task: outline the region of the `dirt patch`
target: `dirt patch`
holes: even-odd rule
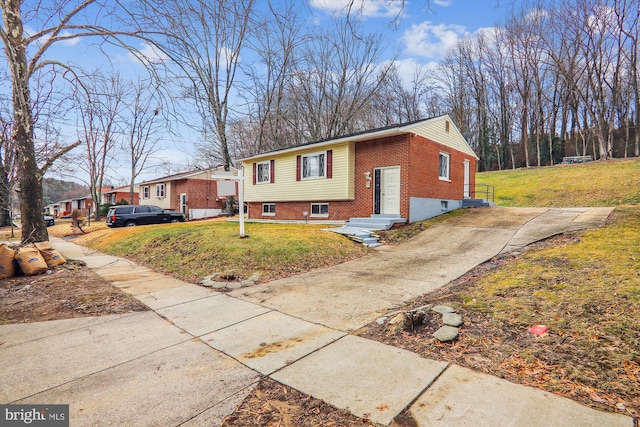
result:
[[[293,427],[332,426],[336,427],[357,426],[376,426],[372,422],[356,417],[345,411],[335,408],[328,404],[267,378],[263,378],[259,384],[237,409],[234,413],[226,418],[222,423],[223,427],[268,426]]]
[[[0,280],[0,324],[15,323],[25,323],[72,318],[116,314],[147,310],[148,308],[133,298],[123,293],[94,273],[80,261],[70,261],[66,264],[49,269],[47,273],[31,276],[21,276]]]

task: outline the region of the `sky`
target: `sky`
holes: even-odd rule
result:
[[[515,2],[511,0],[405,0],[402,10],[402,0],[355,0],[354,7],[362,12],[361,21],[364,27],[381,31],[388,46],[387,53],[389,60],[395,53],[407,80],[411,78],[416,65],[435,64],[442,59],[446,51],[460,39],[501,23]],[[172,173],[185,170],[193,157],[189,149],[191,142],[199,138],[197,131],[186,129],[178,136],[166,134],[161,143],[161,149],[153,155],[149,162],[153,164],[170,163],[174,169]],[[300,14],[319,26],[331,19],[332,14],[342,12],[349,0],[308,0],[306,5],[300,0]],[[65,51],[70,58],[84,65],[104,66],[105,57],[95,53],[96,48],[76,39],[71,40],[56,48],[56,53]],[[109,54],[110,64],[126,76],[144,70],[131,55],[123,51],[114,51]],[[113,171],[110,175],[115,184],[127,179],[128,167],[123,160],[112,164]],[[138,182],[169,174],[167,168],[151,167],[139,177]],[[66,179],[70,177],[57,175],[52,177]],[[258,0],[259,4],[264,4],[264,0]]]

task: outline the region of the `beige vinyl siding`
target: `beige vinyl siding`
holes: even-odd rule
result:
[[[355,150],[353,144],[348,142],[319,148],[311,147],[281,154],[271,153],[262,157],[255,157],[243,163],[244,171],[246,178],[244,187],[245,191],[244,197],[245,201],[252,202],[267,201],[271,202],[286,201],[316,201],[349,200],[354,198],[354,187],[353,183],[355,164]],[[296,156],[324,152],[332,149],[332,178],[304,179],[296,181]],[[275,183],[253,184],[253,164],[274,159]]]
[[[451,148],[476,157],[476,155],[466,142],[457,128],[447,115],[426,122],[416,126],[411,131],[418,135],[439,143]],[[449,132],[446,131],[446,121],[449,121]]]

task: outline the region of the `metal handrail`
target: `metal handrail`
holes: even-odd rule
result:
[[[468,184],[465,186],[467,190],[468,188],[469,197],[473,199],[479,198],[489,200],[493,203],[495,202],[495,187],[491,185],[485,184],[476,184],[472,185]],[[483,197],[477,197],[481,195]]]

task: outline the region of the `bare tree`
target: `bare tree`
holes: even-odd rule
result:
[[[175,66],[175,83],[181,85],[183,94],[192,100],[200,114],[203,134],[211,139],[212,146],[209,152],[213,155],[229,169],[231,162],[227,137],[227,126],[233,102],[232,96],[236,87],[236,77],[243,50],[254,12],[255,0],[239,0],[235,1],[215,0],[175,0],[166,2],[143,2],[137,20],[144,23],[150,29],[156,32],[153,45],[171,60]]]
[[[87,173],[89,186],[94,207],[94,215],[96,220],[100,219],[99,209],[103,184],[106,170],[116,154],[118,136],[122,136],[122,114],[124,107],[125,85],[117,74],[107,77],[96,73],[89,78],[85,78],[84,90],[78,92],[79,126],[79,139],[84,142],[85,151],[80,164],[82,169]]]
[[[125,114],[123,126],[125,126],[126,142],[123,147],[129,155],[130,165],[129,196],[129,203],[134,205],[134,187],[136,178],[144,171],[148,158],[156,151],[156,147],[159,141],[155,134],[158,122],[158,116],[160,112],[160,107],[158,102],[148,88],[148,81],[138,80],[133,87],[133,97],[123,114]]]
[[[293,113],[300,116],[307,134],[305,140],[320,140],[362,130],[361,115],[370,106],[375,95],[384,82],[393,65],[393,60],[379,65],[383,52],[380,35],[374,34],[364,35],[357,32],[359,28],[357,23],[349,23],[344,19],[336,18],[332,27],[318,35],[316,39],[307,43],[292,82],[292,91]]]
[[[268,1],[269,11],[255,22],[255,33],[258,37],[252,37],[248,47],[257,54],[258,60],[247,64],[243,68],[251,83],[242,89],[242,95],[246,100],[249,113],[241,120],[235,121],[236,131],[241,129],[241,140],[250,141],[250,147],[241,151],[248,155],[295,144],[295,137],[287,118],[290,105],[287,101],[287,92],[290,88],[288,83],[294,74],[300,49],[307,37],[303,35],[301,25],[298,21],[294,1],[286,3],[279,8],[275,7],[272,1]]]
[[[3,25],[0,29],[0,40],[3,46],[4,59],[10,72],[12,99],[12,141],[17,157],[17,184],[21,192],[20,205],[22,221],[22,242],[29,242],[47,240],[48,236],[42,215],[43,208],[42,177],[55,160],[79,145],[79,141],[46,150],[46,157],[39,163],[37,157],[35,127],[37,119],[37,109],[31,97],[38,78],[45,69],[59,70],[58,77],[71,68],[70,64],[55,60],[47,55],[53,47],[64,41],[91,36],[96,36],[103,40],[109,40],[116,44],[122,44],[122,39],[113,36],[121,35],[138,36],[143,34],[117,32],[113,29],[100,26],[96,22],[113,22],[112,13],[119,3],[94,0],[51,0],[47,2],[25,2],[21,0],[0,0]],[[42,102],[49,102],[45,97]]]
[[[11,124],[4,116],[0,116],[0,226],[13,226],[11,215],[13,203],[13,198],[12,196],[14,184],[16,163],[15,162],[15,151],[13,147],[11,136]]]

